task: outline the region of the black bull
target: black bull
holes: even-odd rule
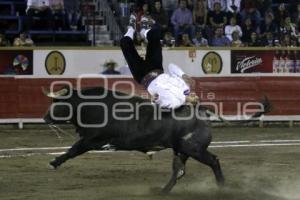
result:
[[[205,120],[199,119],[202,113],[201,108],[193,106],[184,106],[172,112],[168,110],[160,110],[157,105],[151,104],[149,100],[143,99],[139,97],[128,97],[122,93],[116,92],[116,94],[124,98],[117,98],[112,91],[100,88],[87,88],[80,91],[85,97],[81,98],[76,90],[64,89],[54,93],[47,93],[48,96],[53,98],[53,103],[44,118],[45,122],[49,124],[62,123],[68,121],[75,126],[80,139],[64,154],[49,163],[55,168],[59,167],[64,162],[91,150],[98,150],[106,144],[113,145],[118,150],[136,150],[144,153],[155,149],[161,149],[172,148],[174,153],[173,166],[173,173],[170,180],[167,185],[163,188],[163,192],[169,192],[180,178],[185,174],[185,164],[189,157],[209,166],[212,170],[219,185],[224,184],[224,179],[219,162],[215,155],[211,154],[207,149],[211,141],[211,135],[207,124]],[[106,96],[102,98],[88,98],[92,96],[105,94],[103,93],[107,92]],[[63,98],[67,96],[71,96],[68,98]],[[69,119],[63,119],[68,117],[70,115]],[[106,123],[100,127],[105,121]]]

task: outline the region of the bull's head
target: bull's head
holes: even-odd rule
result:
[[[53,99],[53,101],[47,112],[44,117],[44,119],[47,124],[62,123],[67,123],[71,118],[73,114],[72,108],[72,104],[71,104],[69,95],[71,90],[70,88],[64,88],[60,90],[55,92],[49,91],[44,88],[42,88],[44,95]]]

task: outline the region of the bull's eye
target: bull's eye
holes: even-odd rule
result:
[[[53,102],[50,108],[50,115],[53,120],[58,121],[67,121],[71,120],[71,119],[73,115],[73,108],[71,104],[66,102],[55,102],[54,104]]]

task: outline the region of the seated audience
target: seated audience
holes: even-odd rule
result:
[[[171,16],[173,12],[178,6],[178,0],[162,0],[162,6],[166,11],[169,17],[170,16]]]
[[[227,10],[227,12],[234,13],[238,13],[240,12],[241,0],[227,0],[226,4]]]
[[[241,17],[241,20],[244,21],[248,18],[250,18],[252,22],[254,27],[256,28],[260,25],[261,19],[261,14],[258,9],[257,6],[256,1],[250,0],[245,0],[245,5],[243,9],[242,9],[240,13]]]
[[[23,32],[19,34],[19,37],[15,38],[13,44],[15,46],[33,46],[34,44],[33,40],[26,34],[28,33]]]
[[[220,47],[229,46],[231,45],[231,41],[224,35],[223,28],[219,28],[221,27],[217,28],[216,28],[214,37],[213,38],[211,44],[211,46]]]
[[[274,16],[274,17],[276,24],[280,25],[278,26],[283,26],[285,22],[285,18],[289,16],[290,16],[289,13],[288,9],[287,9],[285,4],[283,3],[281,3],[277,8],[275,11]]]
[[[275,34],[277,34],[278,30],[278,28],[276,24],[273,19],[274,18],[272,14],[271,13],[267,13],[269,14],[266,14],[263,21],[261,22],[259,30],[262,37],[265,36],[266,33],[273,32]]]
[[[220,10],[224,11],[225,12],[226,12],[227,6],[226,0],[207,0],[208,6],[209,11],[212,11],[216,8],[214,8],[216,3],[218,3],[220,6]]]
[[[10,43],[8,39],[7,41],[5,34],[4,33],[0,33],[0,45],[1,47],[10,46]]]
[[[142,29],[148,29],[153,23],[153,22],[152,18],[150,14],[149,5],[146,3],[145,2],[142,6],[142,8],[137,11],[136,22],[136,27],[137,31],[140,31]]]
[[[66,11],[64,7],[64,1],[62,0],[49,0],[49,4],[51,9],[54,20],[54,28],[57,29],[68,29],[68,16]]]
[[[162,36],[168,29],[168,25],[169,19],[167,14],[162,7],[160,0],[155,0],[153,11],[151,12],[151,16],[154,21],[155,21],[155,26],[159,28],[162,32]]]
[[[244,45],[240,39],[240,35],[239,31],[236,31],[232,32],[232,34],[231,39],[232,37],[231,43],[231,47],[243,47]]]
[[[195,6],[193,12],[193,20],[195,27],[196,28],[200,28],[201,30],[205,30],[207,23],[207,17],[208,13],[207,6],[207,1],[205,0],[196,0]]]
[[[178,46],[181,47],[193,47],[194,45],[190,39],[189,40],[189,35],[185,33],[179,36],[179,42]]]
[[[164,35],[163,40],[163,44],[161,44],[165,47],[175,47],[175,39],[172,34],[171,32],[166,32]]]
[[[300,23],[300,1],[297,5],[297,7],[296,11],[294,11],[292,15],[292,19],[293,23],[298,24]]]
[[[274,47],[275,45],[275,41],[273,32],[269,31],[271,32],[265,32],[263,37],[262,38],[262,45],[266,47]]]
[[[242,30],[240,26],[236,24],[236,17],[235,19],[234,17],[230,19],[230,24],[225,27],[225,35],[230,39],[228,40],[232,41],[232,36],[233,32],[238,32],[240,38],[241,36],[242,38]]]
[[[282,35],[289,34],[295,36],[296,34],[296,28],[297,30],[296,24],[295,24],[291,22],[291,19],[288,15],[284,20],[283,24],[281,24],[281,26],[279,28],[279,34]]]
[[[51,21],[52,15],[52,13],[50,7],[49,0],[27,0],[27,7],[26,11],[28,18],[28,29],[36,28],[39,29],[50,29],[52,25]],[[33,17],[38,17],[46,20],[41,21],[37,24],[33,24]]]
[[[272,1],[274,0],[257,0],[257,4],[258,4],[257,6],[260,13],[264,16],[265,16],[267,12],[272,12]]]
[[[242,25],[242,31],[243,33],[242,40],[245,44],[245,42],[247,43],[251,41],[251,36],[253,32],[258,32],[255,30],[257,30],[253,25],[251,18],[246,18],[243,24]]]
[[[262,46],[262,43],[258,37],[257,33],[256,32],[252,32],[251,35],[250,41],[248,43],[247,41],[247,46],[252,47],[258,47]]]
[[[188,33],[190,38],[194,38],[194,31],[193,22],[192,13],[187,7],[187,1],[185,0],[180,0],[179,7],[174,11],[172,16],[171,19],[171,23],[173,24],[174,28],[174,33],[176,42],[178,42],[179,36],[181,34]]]
[[[197,30],[196,33],[194,40],[193,38],[193,43],[194,43],[196,47],[208,47],[208,40],[205,38],[204,38],[201,30]]]
[[[227,17],[226,12],[222,11],[221,8],[221,4],[217,2],[214,5],[214,10],[209,12],[208,16],[209,22],[212,28],[215,29],[220,27],[223,28],[227,23]]]

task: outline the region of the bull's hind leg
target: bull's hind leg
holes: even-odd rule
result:
[[[171,178],[167,184],[163,189],[162,192],[165,193],[169,193],[175,185],[179,179],[183,177],[185,173],[185,164],[188,158],[188,156],[182,154],[178,154],[174,156],[173,163],[173,172]]]
[[[89,146],[87,144],[86,146],[86,141],[83,139],[81,139],[75,143],[67,152],[60,156],[55,158],[54,160],[50,162],[50,165],[56,169],[58,167],[63,163],[69,159],[71,159],[86,152],[90,150]]]
[[[223,186],[224,184],[225,179],[224,178],[223,173],[221,169],[220,163],[216,156],[212,154],[206,150],[204,150],[204,151],[200,153],[195,156],[191,156],[195,159],[206,165],[210,166],[214,173],[216,179],[219,186]]]

